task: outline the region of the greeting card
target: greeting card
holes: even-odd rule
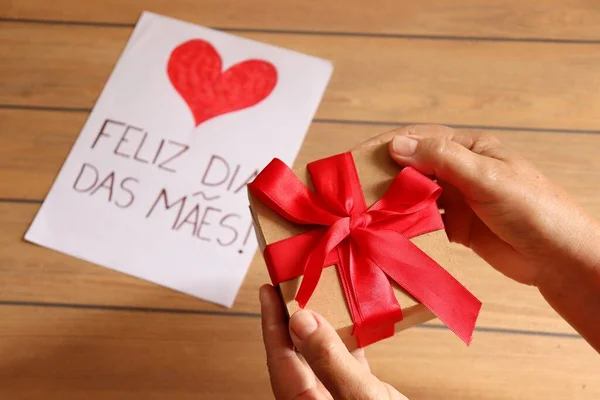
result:
[[[296,156],[332,73],[331,62],[150,13],[144,13],[25,238],[34,243],[223,305],[231,306],[256,249],[245,187],[274,156],[291,164]]]

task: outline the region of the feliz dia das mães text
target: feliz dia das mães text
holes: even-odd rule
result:
[[[244,189],[256,176],[258,171],[254,170],[249,174],[241,174],[242,165],[229,163],[225,158],[218,155],[212,155],[203,169],[201,175],[200,183],[203,189],[181,197],[171,195],[167,188],[162,188],[146,202],[145,219],[156,217],[164,218],[166,213],[171,219],[170,230],[186,232],[203,241],[216,243],[221,246],[231,246],[238,243],[242,246],[247,242],[251,227],[246,218],[235,212],[227,212],[214,205],[221,198],[221,194],[209,195],[207,189],[211,192],[225,192],[235,195]],[[190,146],[170,139],[153,137],[144,129],[119,121],[106,118],[91,144],[91,150],[96,151],[103,149],[116,157],[124,158],[170,174],[177,174],[182,160],[189,154]],[[114,170],[104,171],[90,162],[83,162],[73,183],[72,188],[76,192],[102,198],[119,209],[128,209],[140,201],[136,192],[142,183],[136,177],[123,175]]]

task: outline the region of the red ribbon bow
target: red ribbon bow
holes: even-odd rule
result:
[[[305,306],[317,286],[323,267],[336,264],[354,325],[353,333],[360,347],[393,335],[395,323],[402,320],[402,311],[394,295],[390,278],[430,310],[466,343],[470,343],[481,302],[443,268],[411,242],[409,238],[445,228],[435,201],[442,192],[438,185],[412,168],[404,168],[396,177],[385,195],[368,209],[366,204],[352,155],[346,153],[309,163],[308,168],[315,191],[309,190],[281,160],[274,159],[249,186],[251,193],[272,210],[293,223],[315,225],[313,230],[267,245],[264,254],[273,285],[303,275],[296,299],[301,307]]]

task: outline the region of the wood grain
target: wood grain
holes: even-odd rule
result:
[[[589,88],[600,87],[600,46],[546,43],[464,42],[437,40],[417,41],[406,39],[323,36],[247,33],[243,36],[332,60],[335,67],[333,76],[316,118],[344,120],[443,123],[447,124],[509,126],[529,128],[597,130],[600,125],[600,92]],[[0,104],[57,107],[91,108],[119,56],[131,31],[127,28],[25,24],[4,22],[0,30],[0,75],[12,78],[0,81]]]
[[[358,0],[282,0],[278,1],[260,0],[237,1],[233,0],[155,0],[150,2],[142,0],[98,0],[82,3],[76,0],[60,0],[49,2],[34,0],[12,0],[10,6],[0,10],[5,17],[29,19],[133,24],[144,9],[200,24],[224,28],[291,30],[411,35],[443,35],[467,37],[543,38],[580,40],[599,40],[600,36],[597,28],[600,24],[600,10],[593,1],[579,0],[568,1],[554,0],[550,1],[538,0],[534,1],[502,0],[491,2],[484,0],[463,0],[454,2],[445,0],[426,0],[415,2],[404,2],[393,0],[374,0],[366,4]]]
[[[34,301],[145,307],[179,308],[197,310],[225,310],[219,307],[164,288],[39,247],[23,242],[22,238],[39,205],[0,203],[0,268],[0,300]],[[87,116],[83,113],[11,110],[0,110],[0,120],[5,128],[0,138],[0,198],[12,199],[43,199]],[[552,179],[568,191],[593,215],[600,219],[600,187],[594,183],[600,181],[600,159],[595,155],[600,143],[600,135],[551,134],[534,132],[507,132],[496,132],[507,146],[523,154]],[[479,326],[490,327],[572,333],[572,329],[549,308],[535,290],[516,284],[501,276],[465,249],[455,246],[458,261],[463,267],[470,287],[485,303]],[[391,127],[381,127],[314,123],[298,158],[298,165],[339,152]],[[257,288],[268,280],[261,257],[256,256],[232,311],[247,312],[258,312]],[[105,292],[110,288],[110,296]]]
[[[3,361],[0,365],[0,397],[8,399],[36,398],[55,399],[97,399],[116,398],[139,399],[184,399],[199,398],[222,399],[247,399],[268,398],[270,393],[258,318],[239,318],[208,316],[186,316],[157,313],[137,313],[112,311],[0,306],[0,353]],[[600,358],[583,340],[478,333],[472,346],[468,349],[448,331],[416,328],[387,341],[372,346],[367,351],[373,371],[382,379],[396,386],[412,399],[543,399],[596,399],[600,394],[596,372],[600,369]]]

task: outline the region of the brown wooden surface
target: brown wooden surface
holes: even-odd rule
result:
[[[0,399],[211,398],[269,398],[269,389],[260,340],[257,288],[268,279],[260,257],[256,257],[231,311],[25,242],[21,240],[113,67],[141,10],[146,9],[210,26],[239,30],[240,35],[334,60],[334,76],[298,159],[299,164],[343,150],[403,122],[439,122],[493,130],[506,145],[520,152],[576,198],[594,216],[600,219],[600,68],[600,8],[593,1],[469,1],[430,0],[421,2],[375,1],[268,1],[117,0],[77,1],[9,0],[0,4]],[[600,397],[600,357],[547,306],[535,290],[507,280],[463,248],[454,246],[470,287],[485,303],[472,348],[466,348],[436,321],[368,349],[374,373],[403,390],[412,399],[594,399]]]
[[[10,6],[6,6],[6,17],[41,20],[80,21],[119,24],[134,24],[142,10],[146,10],[165,14],[207,26],[234,29],[299,30],[309,32],[335,32],[408,35],[504,38],[518,38],[568,40],[599,40],[600,8],[593,0],[534,0],[530,1],[510,0],[498,0],[491,3],[487,0],[463,0],[459,1],[437,0],[408,1],[386,0],[372,0],[365,4],[362,0],[246,0],[242,1],[232,0],[151,0],[104,0],[100,1],[58,0],[51,1],[29,0],[9,0]]]
[[[241,33],[242,36],[332,60],[336,69],[317,115],[319,119],[405,122],[435,122],[447,124],[509,126],[555,129],[571,129],[592,130],[600,126],[600,91],[589,90],[600,85],[600,46],[585,44],[510,42],[427,40],[413,40],[405,38],[380,38],[261,33]],[[11,22],[0,22],[0,52],[11,55],[0,64],[0,76],[12,77],[1,81],[0,104],[11,104],[59,107],[91,108],[125,45],[132,28],[36,24]],[[56,46],[60,50],[48,51]]]
[[[12,322],[0,324],[0,350],[2,357],[0,368],[0,399],[14,399],[17,395],[35,399],[173,399],[258,399],[267,397],[268,382],[261,343],[260,327],[257,318],[176,315],[119,311],[66,309],[6,306],[0,308],[0,320]],[[597,398],[596,384],[600,358],[581,340],[490,333],[480,336],[469,349],[446,330],[416,328],[404,332],[391,340],[374,345],[368,351],[373,371],[383,379],[403,389],[411,399],[568,399]]]

